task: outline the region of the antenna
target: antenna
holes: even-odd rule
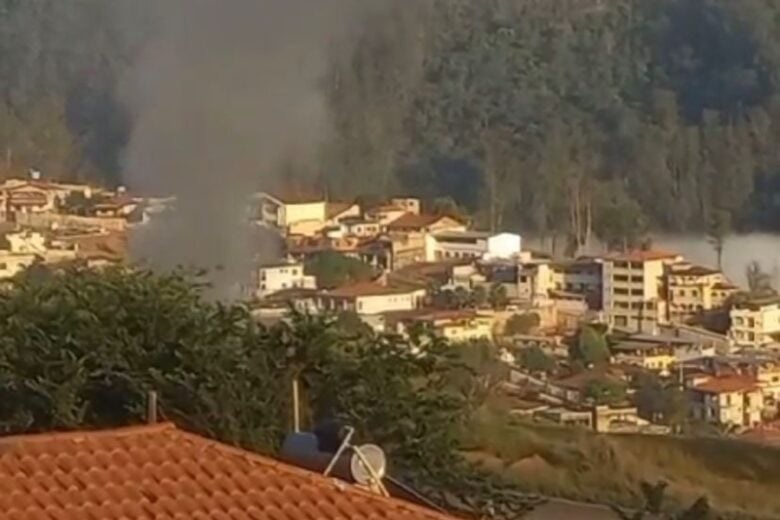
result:
[[[158,408],[158,395],[156,391],[153,390],[148,392],[147,397],[147,409],[146,416],[148,424],[157,424]]]
[[[295,375],[292,380],[292,388],[293,410],[293,429],[295,433],[300,432],[300,409],[299,388],[298,379]]]

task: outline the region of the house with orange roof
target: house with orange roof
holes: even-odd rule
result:
[[[0,517],[10,519],[74,520],[177,519],[247,519],[302,520],[306,519],[377,520],[454,520],[446,514],[372,490],[347,479],[323,476],[321,472],[308,470],[183,431],[168,423],[109,430],[26,435],[0,438]]]
[[[639,330],[651,330],[659,324],[667,321],[667,296],[664,284],[664,277],[668,267],[682,261],[682,257],[676,253],[653,250],[635,250],[622,253],[609,255],[602,261],[602,302],[606,319],[611,326]]]
[[[398,218],[387,224],[387,230],[391,233],[431,233],[439,231],[466,231],[466,224],[455,218],[447,215],[421,214],[416,214],[407,212]]]
[[[366,217],[371,220],[379,223],[384,226],[398,219],[406,214],[414,214],[406,206],[391,202],[371,207],[366,210]]]
[[[688,391],[691,405],[691,415],[694,419],[714,424],[742,427],[754,427],[762,423],[762,414],[764,407],[763,393],[755,378],[736,374],[728,374],[710,377],[689,387]]]

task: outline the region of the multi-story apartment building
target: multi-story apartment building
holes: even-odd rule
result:
[[[735,303],[730,312],[731,326],[728,334],[738,346],[747,347],[761,347],[771,343],[780,342],[780,297],[773,297],[769,298],[756,299]]]
[[[602,299],[605,316],[611,326],[638,330],[651,329],[661,322],[665,322],[667,315],[667,304],[664,277],[667,267],[681,261],[682,257],[677,254],[667,252],[638,250],[606,257],[603,262],[602,279]]]
[[[668,321],[678,323],[687,323],[699,313],[722,307],[731,296],[737,292],[738,288],[729,281],[721,271],[700,266],[684,264],[670,266],[666,276],[666,281],[668,304]]]

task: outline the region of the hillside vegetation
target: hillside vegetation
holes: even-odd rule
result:
[[[777,518],[780,514],[780,472],[780,449],[719,438],[691,438],[636,435],[597,435],[589,431],[523,422],[485,411],[477,422],[469,447],[469,458],[516,481],[525,490],[578,500],[638,506],[642,503],[641,482],[667,481],[670,485],[667,493],[671,505],[680,506],[693,503],[701,495],[707,496],[714,507],[731,518]]]
[[[648,228],[707,231],[719,235],[731,229],[779,229],[780,170],[775,147],[780,131],[780,3],[765,0],[422,0],[415,2],[388,2],[363,20],[354,54],[333,53],[328,76],[321,82],[334,122],[315,179],[336,196],[406,192],[432,199],[448,197],[476,214],[481,224],[497,228],[521,224],[542,234],[565,236],[572,250],[594,233],[612,244],[635,240]],[[0,0],[0,54],[3,58],[0,85],[0,174],[18,173],[33,165],[53,175],[120,181],[120,160],[132,123],[116,92],[153,22],[144,18],[144,2],[104,2],[97,0]],[[312,182],[312,174],[297,172],[302,181]]]

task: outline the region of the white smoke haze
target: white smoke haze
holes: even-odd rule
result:
[[[210,269],[220,296],[233,296],[238,285],[244,283],[255,255],[270,257],[278,255],[277,244],[246,224],[248,196],[271,183],[283,163],[294,160],[297,166],[316,172],[319,148],[328,134],[328,111],[320,86],[328,65],[327,55],[333,48],[346,49],[352,29],[372,1],[356,0],[140,0],[130,9],[145,9],[155,28],[121,88],[133,120],[131,139],[124,155],[124,181],[134,193],[177,196],[175,213],[139,232],[132,241],[135,256],[165,270],[180,265]]]

